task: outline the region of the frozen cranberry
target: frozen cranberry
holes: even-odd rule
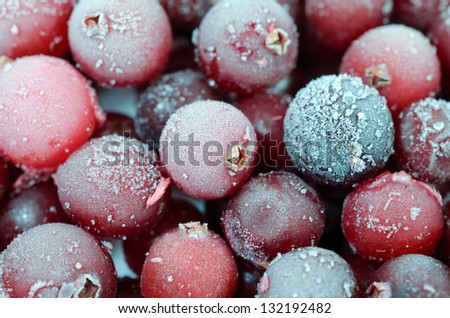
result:
[[[427,31],[442,11],[450,4],[450,0],[394,0],[394,18],[399,22],[413,27],[425,31]]]
[[[141,279],[142,292],[145,297],[181,297],[210,298],[233,297],[236,288],[238,271],[232,252],[223,240],[216,234],[207,230],[206,224],[202,225],[198,222],[192,222],[183,224],[160,237],[151,247],[143,268]]]
[[[392,118],[384,98],[380,97],[376,90],[363,84],[359,78],[347,75],[330,75],[321,77],[309,83],[305,88],[301,89],[290,105],[284,121],[285,141],[288,153],[301,172],[320,184],[339,185],[347,185],[363,180],[383,167],[393,152],[394,131]]]
[[[0,200],[1,200],[8,186],[9,176],[8,165],[4,159],[0,157]]]
[[[242,298],[252,298],[256,296],[257,292],[257,285],[261,278],[264,272],[262,268],[256,266],[251,263],[244,260],[244,259],[237,257],[238,274],[239,272],[238,279],[238,283],[236,291],[235,297]]]
[[[373,298],[446,298],[450,297],[450,269],[439,261],[427,256],[415,254],[403,255],[388,262],[383,265],[375,272],[374,281],[370,286],[367,291]]]
[[[132,279],[127,277],[119,280],[117,288],[117,293],[116,297],[119,298],[141,298],[143,297],[141,292],[139,279]]]
[[[183,192],[194,197],[202,199],[216,199],[228,196],[239,189],[252,173],[254,158],[254,154],[257,150],[256,135],[252,125],[242,112],[230,105],[219,101],[199,101],[180,108],[176,113],[171,116],[162,133],[160,141],[160,147],[161,158],[167,172],[173,181]]]
[[[72,54],[75,60],[86,74],[101,85],[108,86],[118,86],[141,85],[149,82],[163,71],[169,58],[172,42],[172,34],[170,24],[167,15],[159,3],[155,0],[136,0],[132,1],[110,0],[98,0],[94,1],[80,1],[75,7],[69,22],[69,41]]]
[[[436,50],[425,36],[417,30],[401,25],[388,25],[375,28],[365,33],[351,44],[343,57],[340,69],[341,73],[347,73],[361,77],[365,83],[378,89],[381,95],[386,97],[389,107],[395,117],[404,108],[412,103],[430,96],[434,96],[438,92],[441,79],[440,63],[436,54]]]
[[[112,112],[108,112],[106,115],[106,119],[105,123],[94,132],[93,137],[96,138],[101,137],[112,134],[116,134],[129,137],[136,138],[137,136],[134,127],[134,123],[133,119],[127,116],[120,114]]]
[[[173,28],[177,31],[190,31],[198,26],[203,17],[217,0],[160,0],[160,3],[167,13]]]
[[[301,10],[301,6],[303,6],[302,0],[276,0],[282,7],[286,9],[294,20],[295,21],[297,20],[300,15]]]
[[[98,107],[94,91],[83,76],[66,61],[48,56],[33,56],[22,58],[10,63],[3,64],[3,69],[0,61],[0,122],[0,153],[4,154],[10,161],[26,170],[52,170],[65,161],[68,156],[88,140],[92,134],[96,125],[96,119],[101,120],[103,115]]]
[[[432,42],[437,48],[437,53],[441,63],[443,71],[444,71],[448,77],[450,74],[450,12],[450,5],[446,10],[442,12],[440,16],[436,17],[436,19],[431,28],[430,35]]]
[[[154,225],[146,231],[136,236],[129,238],[123,242],[123,246],[126,260],[131,269],[137,274],[140,274],[148,251],[153,242],[161,235],[176,227],[181,223],[186,223],[194,221],[204,221],[204,216],[193,206],[187,202],[179,201],[170,201],[166,211],[161,221]]]
[[[279,253],[286,253],[293,248],[306,246],[317,245],[323,232],[325,218],[322,204],[314,190],[294,174],[279,171],[263,174],[253,178],[240,189],[229,202],[226,210],[223,215],[222,223],[227,240],[236,254],[255,264],[263,264],[272,260]]]
[[[194,47],[192,43],[189,38],[178,36],[173,39],[171,51],[171,55],[167,66],[165,70],[166,73],[171,73],[187,69],[198,69],[198,65],[195,60]]]
[[[81,298],[114,297],[116,292],[116,274],[112,260],[106,249],[93,236],[81,229],[72,225],[57,223],[36,226],[16,238],[0,256],[0,283],[7,297],[52,298],[56,297],[65,298]]]
[[[330,297],[337,298],[346,298],[355,297],[358,292],[357,284],[353,273],[348,263],[338,255],[332,251],[316,247],[305,247],[290,252],[286,254],[281,255],[272,261],[258,284],[258,297],[265,298],[326,298]]]
[[[443,183],[450,180],[450,102],[428,98],[415,103],[408,107],[400,114],[398,126],[396,130],[396,157],[398,166],[409,173],[415,178],[426,182],[435,183]]]
[[[388,22],[392,9],[392,0],[371,0],[367,1],[355,0],[339,1],[341,0],[306,0],[305,4],[306,16],[313,28],[318,39],[326,45],[338,51],[343,51],[357,38],[365,32],[384,23]]]
[[[170,181],[161,176],[155,162],[155,154],[144,144],[132,138],[126,138],[116,135],[110,135],[92,140],[73,154],[58,170],[57,175],[58,192],[61,203],[66,213],[73,221],[94,233],[106,236],[124,236],[138,233],[142,231],[148,226],[158,221],[163,211],[163,203],[169,194],[168,188]]]
[[[360,256],[367,259],[381,261],[386,261],[395,257],[406,254],[418,253],[427,255],[431,254],[437,245],[441,237],[443,225],[442,202],[440,194],[435,190],[424,183],[415,180],[409,175],[404,172],[394,173],[386,172],[373,179],[368,181],[357,188],[347,197],[343,207],[342,224],[344,234],[350,244]]]
[[[57,189],[52,182],[46,182],[37,184],[31,188],[23,190],[16,190],[9,195],[3,202],[0,208],[0,227],[3,231],[0,231],[0,250],[5,247],[19,234],[27,230],[40,224],[59,222],[65,222],[64,214],[58,198]]]
[[[2,1],[0,13],[0,33],[2,36],[0,39],[0,56],[5,55],[11,58],[15,58],[30,55],[42,54],[58,56],[62,56],[68,51],[67,30],[67,23],[76,0],[60,0],[38,1],[17,0],[15,1]]]
[[[137,113],[135,120],[135,124],[136,130],[141,139],[149,143],[154,143],[158,148],[161,133],[169,117],[177,110],[183,106],[201,100],[218,99],[213,89],[208,85],[207,80],[204,75],[196,71],[188,70],[184,70],[165,75],[158,81],[147,88],[139,97]]]
[[[290,166],[289,159],[283,142],[284,134],[283,124],[286,111],[291,100],[291,96],[285,95],[280,96],[278,95],[264,93],[237,100],[236,106],[247,116],[254,126],[259,143],[258,154],[259,154],[258,167],[260,171],[268,171],[276,169],[281,169]]]
[[[241,94],[251,94],[265,89],[274,85],[290,73],[295,67],[298,50],[298,36],[295,23],[284,8],[272,0],[229,0],[218,2],[205,16],[194,36],[200,66],[209,78],[213,79],[221,89]]]

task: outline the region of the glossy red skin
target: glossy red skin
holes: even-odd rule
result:
[[[205,218],[194,206],[186,202],[173,200],[169,202],[167,209],[162,219],[150,229],[136,236],[132,236],[123,242],[123,246],[126,260],[129,266],[136,274],[140,274],[146,258],[146,254],[154,241],[163,234],[177,227],[181,223],[185,223],[195,221],[203,222]]]
[[[238,271],[232,251],[220,237],[212,232],[198,236],[187,235],[183,230],[176,228],[162,235],[151,247],[145,262],[141,276],[141,287],[144,297],[151,298],[157,297],[166,298],[178,297],[209,298],[219,298],[232,297],[236,290]]]
[[[0,14],[0,33],[2,37],[0,40],[0,56],[5,55],[11,58],[15,58],[30,55],[44,54],[61,57],[67,53],[69,48],[67,37],[67,23],[76,0],[59,1],[55,0],[34,2],[20,0],[18,1],[8,1],[2,4],[2,11]]]
[[[439,16],[435,18],[434,22],[431,27],[430,33],[430,37],[433,44],[437,49],[437,54],[441,63],[442,69],[445,74],[449,77],[450,75],[450,26],[445,22],[449,19],[450,13],[450,9],[448,9]]]
[[[342,1],[338,0],[306,0],[305,7],[306,17],[313,27],[316,35],[321,42],[331,48],[337,51],[343,51],[357,38],[365,32],[371,29],[389,21],[389,17],[393,7],[388,5],[390,0],[372,0],[368,3],[367,1],[353,0]]]
[[[8,187],[9,175],[8,166],[5,160],[0,157],[0,200],[1,200],[6,191],[7,187]]]
[[[413,27],[421,30],[425,32],[430,28],[433,23],[438,17],[441,11],[445,9],[445,7],[449,5],[450,1],[446,0],[394,0],[394,19],[399,22]]]
[[[419,254],[430,255],[436,247],[442,235],[443,221],[441,196],[437,191],[424,183],[413,179],[405,172],[395,173],[385,172],[377,177],[362,184],[350,193],[343,205],[342,226],[344,234],[352,248],[362,257],[369,260],[384,261],[406,254]]]
[[[291,165],[292,163],[289,158],[283,142],[284,134],[284,126],[283,126],[285,114],[291,100],[290,96],[286,95],[281,96],[277,95],[264,93],[245,98],[241,98],[236,102],[236,106],[242,111],[253,124],[258,140],[260,143],[258,150],[259,158],[257,165],[256,170],[261,172],[282,169]]]
[[[75,226],[59,223],[54,223],[37,226],[25,232],[14,240],[2,254],[0,258],[0,282],[7,297],[19,298],[26,297],[76,297],[85,284],[87,277],[94,285],[101,288],[96,292],[90,295],[98,297],[114,297],[116,292],[117,275],[110,255],[105,247],[89,233]],[[73,289],[68,288],[70,284],[74,284]]]
[[[51,181],[44,183],[40,183],[28,189],[22,190],[17,190],[13,192],[4,200],[0,206],[0,227],[2,230],[0,233],[0,251],[4,248],[18,235],[29,229],[41,224],[60,222],[65,222],[66,219],[58,198],[57,189],[53,183]]]
[[[395,118],[404,108],[415,102],[430,96],[434,96],[438,93],[441,79],[440,63],[435,49],[424,35],[415,29],[401,25],[392,24],[371,29],[354,41],[347,50],[341,62],[340,72],[361,77],[366,84],[371,84],[366,72],[370,68],[385,64],[391,79],[390,84],[378,87],[379,93],[387,99],[388,105]],[[414,60],[414,68],[404,62]]]
[[[228,242],[236,254],[255,264],[267,264],[280,253],[286,253],[294,248],[317,245],[323,233],[325,220],[323,205],[315,191],[294,174],[280,171],[260,175],[251,179],[232,197],[222,217],[222,227]]]
[[[173,40],[170,59],[164,73],[171,73],[187,69],[198,70],[198,65],[195,60],[195,56],[194,51],[195,48],[191,41],[191,39],[183,36],[176,36]]]
[[[138,138],[134,128],[134,123],[133,119],[125,115],[117,113],[109,112],[106,115],[106,120],[104,124],[95,131],[92,137],[97,138],[112,134],[116,134],[127,137]]]

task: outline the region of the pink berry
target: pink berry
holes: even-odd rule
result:
[[[390,261],[381,266],[374,274],[373,282],[368,289],[367,292],[371,297],[376,298],[450,298],[450,269],[439,261],[427,256],[415,254],[401,256]]]
[[[264,174],[253,178],[242,187],[231,199],[223,215],[222,222],[225,235],[230,245],[236,254],[255,264],[264,264],[269,262],[280,253],[286,253],[293,248],[316,245],[319,243],[324,227],[325,218],[322,204],[316,192],[298,177],[293,174],[282,171]]]
[[[450,0],[394,0],[394,17],[397,22],[416,28],[420,30],[427,31],[442,11],[450,4]]]
[[[5,297],[21,298],[25,297],[32,298],[57,298],[85,298],[114,297],[116,290],[116,274],[112,260],[106,248],[90,234],[79,228],[72,225],[57,223],[36,226],[16,238],[0,256],[0,287],[5,293]]]
[[[94,92],[84,77],[66,61],[48,56],[33,56],[22,58],[10,63],[6,62],[2,67],[0,62],[0,122],[0,152],[12,162],[27,170],[52,170],[67,159],[70,154],[86,142],[92,134],[96,126],[96,122],[104,119],[102,114],[97,105],[97,100]]]
[[[375,28],[365,33],[351,44],[344,56],[340,68],[340,72],[358,76],[362,78],[365,83],[378,89],[381,95],[385,97],[394,116],[398,115],[403,109],[412,103],[430,96],[436,95],[439,89],[441,78],[440,63],[436,54],[436,50],[425,36],[417,30],[401,25],[388,25]]]
[[[313,28],[318,39],[326,45],[338,51],[343,51],[357,38],[365,32],[384,23],[388,22],[392,9],[392,0],[371,0],[367,1],[355,0],[339,1],[341,0],[306,0],[305,4],[306,16]]]
[[[185,193],[196,198],[211,200],[226,197],[237,191],[250,176],[253,169],[254,154],[257,150],[256,135],[252,125],[242,112],[230,105],[219,101],[198,101],[183,107],[170,117],[162,133],[160,141],[160,149],[161,159],[167,172],[175,184]]]
[[[0,13],[0,33],[2,36],[0,39],[0,56],[4,55],[13,58],[21,57],[27,55],[35,55],[40,54],[51,55],[60,57],[66,54],[68,50],[67,29],[67,23],[76,0],[60,0],[38,1],[17,0],[15,1],[2,1]]]
[[[216,234],[207,230],[206,224],[202,225],[198,222],[192,222],[183,224],[162,236],[151,246],[142,271],[141,284],[143,295],[148,298],[163,297],[221,298],[233,296],[236,288],[237,280],[237,267],[232,252],[223,240]]]
[[[263,298],[346,298],[355,297],[358,292],[357,284],[351,268],[347,262],[338,255],[332,251],[317,247],[304,247],[279,256],[272,261],[258,284],[258,297]]]
[[[274,85],[289,74],[295,67],[298,50],[298,36],[295,24],[287,11],[273,0],[260,0],[256,2],[252,0],[229,0],[218,2],[205,16],[193,39],[197,47],[197,53],[200,65],[207,76],[215,81],[219,87],[227,91],[243,94],[251,94],[261,91]]]
[[[162,72],[169,58],[172,42],[172,34],[170,24],[167,15],[159,3],[154,0],[136,0],[132,1],[110,0],[99,0],[95,1],[81,1],[75,7],[69,22],[69,41],[72,54],[75,60],[86,74],[101,85],[108,86],[120,86],[141,85],[149,82]]]
[[[347,198],[343,206],[342,225],[344,234],[350,244],[361,257],[372,260],[385,261],[406,254],[418,253],[428,255],[432,253],[441,238],[443,225],[442,206],[442,199],[438,192],[424,183],[415,180],[409,175],[404,172],[392,173],[386,172],[373,179],[368,181],[355,189]]]
[[[436,183],[442,183],[450,181],[450,102],[428,98],[415,103],[403,110],[399,117],[398,126],[396,132],[396,157],[399,167],[409,173],[415,178],[425,182]]]
[[[437,49],[437,53],[441,63],[443,71],[448,77],[450,74],[450,11],[450,5],[446,10],[442,12],[440,16],[435,17],[435,21],[432,25],[430,32],[430,37],[433,43]]]
[[[78,224],[93,233],[105,236],[123,236],[141,233],[145,228],[158,221],[163,211],[161,203],[165,201],[169,194],[168,187],[171,181],[162,177],[155,162],[155,154],[144,144],[132,138],[126,138],[115,135],[110,135],[92,140],[73,154],[58,170],[57,175],[58,192],[61,203],[67,215]]]

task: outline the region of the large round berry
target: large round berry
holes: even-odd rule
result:
[[[385,172],[376,178],[368,181],[357,188],[347,197],[343,207],[342,224],[344,234],[350,244],[362,258],[380,261],[385,261],[401,255],[415,253],[428,255],[432,253],[440,240],[443,226],[442,201],[440,194],[435,190],[426,184],[415,180],[404,172],[393,173]]]
[[[160,144],[161,159],[168,173],[175,184],[184,192],[194,197],[204,199],[216,199],[228,196],[239,189],[251,174],[253,168],[254,154],[257,150],[256,135],[252,125],[242,112],[230,105],[219,101],[199,101],[183,107],[170,117],[161,135]]]
[[[131,1],[111,0],[98,0],[94,1],[82,0],[76,5],[69,22],[69,39],[71,51],[74,58],[84,72],[95,81],[104,86],[123,86],[144,84],[155,78],[164,68],[169,58],[172,42],[172,34],[170,24],[167,15],[157,0],[135,0]]]
[[[17,237],[0,256],[0,284],[6,297],[21,298],[25,297],[34,298],[85,298],[114,297],[116,290],[116,274],[112,260],[106,248],[90,234],[75,226],[58,223],[37,226]]]
[[[351,43],[355,39],[365,32],[388,21],[392,10],[392,0],[371,0],[367,1],[355,0],[306,0],[305,4],[306,16],[313,28],[318,39],[326,45],[336,50],[341,51],[345,50]]]
[[[282,255],[273,260],[261,279],[258,286],[258,297],[265,298],[345,298],[355,297],[358,292],[357,283],[351,268],[347,262],[334,252],[317,247],[304,247]]]
[[[351,44],[344,56],[340,68],[340,72],[361,77],[365,83],[378,89],[381,95],[385,97],[394,116],[398,115],[400,111],[414,102],[430,96],[436,95],[439,89],[441,78],[440,63],[436,54],[436,50],[425,36],[417,30],[401,25],[389,25],[375,28],[365,33]]]
[[[290,73],[295,67],[298,50],[298,36],[295,23],[285,9],[273,0],[227,0],[218,2],[207,14],[202,21],[200,26],[194,35],[194,41],[197,47],[197,53],[201,67],[208,77],[214,80],[221,89],[242,94],[251,94],[269,87],[275,84]]]
[[[67,215],[78,224],[94,233],[106,236],[124,236],[140,232],[159,219],[162,212],[162,203],[169,193],[168,188],[170,181],[162,177],[155,163],[156,155],[144,144],[132,138],[126,138],[115,135],[110,135],[92,140],[73,154],[58,170],[57,175],[58,192],[61,203]]]
[[[152,142],[158,147],[161,133],[169,117],[177,110],[183,106],[197,101],[213,99],[218,99],[213,89],[208,85],[207,80],[204,75],[196,71],[188,70],[183,70],[162,76],[160,80],[148,87],[140,96],[138,102],[138,107],[135,122],[136,130],[141,139],[147,143]]]
[[[450,103],[444,100],[439,100],[428,98],[415,103],[408,107],[400,114],[399,119],[398,127],[396,131],[396,156],[397,162],[400,168],[405,170],[415,178],[426,182],[435,183],[442,183],[450,180]]]
[[[300,90],[288,109],[284,122],[286,148],[290,156],[301,172],[321,183],[333,185],[347,185],[362,180],[384,166],[393,151],[394,132],[392,119],[384,98],[380,97],[376,90],[363,84],[359,78],[347,75],[331,75],[321,77],[311,82],[304,88]]]
[[[430,38],[432,39],[432,43],[436,46],[438,55],[441,63],[443,71],[446,73],[447,77],[450,75],[450,16],[450,5],[446,10],[442,12],[440,16],[436,17],[435,21],[432,25],[430,33]]]
[[[46,56],[33,56],[22,58],[2,65],[0,60],[0,94],[0,152],[17,165],[21,166],[27,170],[38,170],[55,169],[60,163],[64,162],[71,153],[85,143],[91,137],[96,125],[96,119],[103,119],[103,115],[98,109],[95,93],[86,80],[77,70],[64,60]]]
[[[394,16],[395,20],[403,24],[411,26],[420,30],[426,31],[430,28],[434,21],[438,18],[439,14],[449,6],[450,2],[449,0],[394,0]]]
[[[415,254],[401,256],[390,261],[381,266],[374,274],[373,282],[370,286],[367,291],[372,297],[377,298],[450,298],[450,269],[442,263],[431,257]]]
[[[323,233],[325,218],[322,204],[316,192],[298,177],[293,174],[285,172],[275,172],[263,174],[253,178],[242,187],[233,197],[228,204],[222,218],[222,222],[225,235],[229,243],[236,254],[250,261],[254,264],[261,264],[269,262],[279,253],[286,253],[293,248],[306,246],[317,245]]]
[[[76,0],[58,0],[38,1],[16,0],[14,1],[1,1],[0,6],[0,34],[2,35],[0,39],[0,56],[4,55],[13,58],[29,55],[43,54],[57,56],[63,56],[68,51],[67,28],[67,23]]]
[[[208,231],[206,224],[202,225],[198,222],[184,223],[160,237],[151,247],[145,262],[141,276],[141,286],[143,295],[148,298],[158,297],[162,298],[169,297],[217,298],[232,297],[236,288],[238,271],[232,252],[223,240],[215,233]]]

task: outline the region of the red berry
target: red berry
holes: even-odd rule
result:
[[[406,254],[418,253],[427,255],[431,254],[437,245],[441,237],[443,225],[442,202],[440,194],[435,190],[424,183],[415,180],[404,172],[394,173],[386,172],[373,179],[368,181],[357,188],[347,197],[343,207],[342,224],[344,234],[350,244],[360,256],[367,259],[381,261],[386,261],[395,257]]]
[[[198,69],[198,65],[195,60],[194,46],[189,38],[181,36],[176,36],[173,40],[171,51],[171,55],[167,66],[164,73],[171,73],[182,70],[189,69],[195,70]]]
[[[426,182],[435,183],[443,183],[450,180],[450,102],[428,98],[415,103],[408,107],[400,114],[398,126],[396,132],[396,157],[398,166],[409,173],[415,178]]]
[[[7,246],[16,236],[29,229],[41,224],[59,222],[65,222],[65,217],[58,198],[57,189],[51,181],[44,183],[40,183],[28,189],[14,191],[3,201],[0,210],[0,227],[3,231],[0,231],[0,250]]]
[[[36,226],[16,238],[0,256],[0,286],[6,297],[23,298],[21,297],[38,298],[42,297],[81,298],[114,297],[116,290],[116,274],[112,260],[106,249],[93,236],[81,229],[72,225],[57,223]]]
[[[323,233],[325,218],[322,204],[316,192],[298,177],[293,174],[282,171],[258,175],[247,183],[232,197],[223,215],[222,222],[225,235],[230,245],[236,254],[255,264],[264,264],[276,257],[278,253],[286,253],[293,248],[306,246],[317,245]]]
[[[130,117],[120,114],[112,112],[108,112],[106,115],[106,119],[105,123],[94,132],[93,138],[97,138],[102,137],[107,135],[116,134],[127,137],[138,138],[134,128],[134,121]]]
[[[440,16],[436,17],[435,21],[432,25],[430,33],[430,37],[433,43],[437,49],[437,53],[441,63],[443,71],[444,71],[448,77],[450,74],[450,5],[446,10],[442,12]]]
[[[162,133],[160,141],[160,147],[161,158],[167,172],[175,184],[185,193],[196,198],[211,200],[228,196],[239,189],[252,173],[254,157],[253,153],[257,150],[256,135],[252,125],[242,112],[230,105],[219,101],[199,101],[183,107],[170,117]]]
[[[190,31],[197,27],[202,19],[214,3],[217,0],[160,0],[160,3],[167,13],[173,28],[177,31]]]
[[[286,254],[281,255],[272,261],[258,284],[258,297],[265,298],[346,298],[355,297],[358,292],[357,284],[353,273],[348,263],[338,255],[332,251],[316,247],[305,247],[290,252]]]
[[[357,38],[365,32],[384,23],[388,22],[392,9],[392,0],[370,0],[366,1],[356,0],[349,0],[345,1],[335,0],[306,0],[305,4],[306,16],[313,28],[318,39],[326,45],[338,51],[343,51]]]
[[[2,36],[0,39],[0,56],[5,55],[11,58],[21,57],[27,55],[46,54],[60,57],[66,54],[68,50],[67,29],[67,23],[76,0],[70,0],[29,1],[25,0],[16,0],[14,1],[2,1],[0,13],[0,33]]]
[[[390,261],[381,266],[374,274],[374,281],[370,286],[367,291],[372,297],[377,298],[450,298],[450,269],[440,262],[430,257],[416,254],[401,256]]]
[[[30,56],[3,65],[3,71],[0,63],[0,126],[0,152],[12,162],[27,170],[53,170],[61,163],[65,161],[70,154],[86,142],[92,134],[96,125],[96,120],[103,121],[103,115],[97,106],[96,96],[86,79],[67,62],[63,60],[46,56]]]
[[[395,20],[403,24],[416,28],[420,30],[427,31],[442,11],[450,4],[450,0],[394,0],[394,16]]]
[[[196,101],[213,99],[217,99],[217,96],[213,89],[208,85],[207,80],[200,72],[189,70],[180,71],[163,75],[158,81],[147,88],[139,97],[137,113],[135,120],[135,124],[136,130],[141,139],[148,143],[153,142],[158,148],[161,133],[167,121],[171,115],[181,107]]]
[[[61,203],[67,215],[78,224],[91,232],[105,236],[125,236],[139,233],[152,224],[158,221],[163,211],[161,203],[165,201],[169,193],[168,188],[170,181],[162,177],[155,163],[155,154],[144,144],[132,138],[126,138],[115,135],[111,135],[92,140],[73,154],[58,170],[57,175],[58,192]]]
[[[439,89],[441,78],[440,63],[437,57],[435,49],[424,35],[417,30],[401,25],[390,25],[375,28],[365,33],[351,44],[343,57],[340,69],[340,73],[347,73],[361,77],[365,83],[378,89],[381,95],[385,97],[394,116],[412,103],[430,96],[436,95]]]
[[[207,76],[215,81],[220,88],[240,94],[252,94],[270,87],[288,75],[295,67],[298,50],[298,36],[295,23],[285,9],[274,1],[270,0],[260,0],[256,2],[252,0],[228,0],[218,2],[205,16],[193,39],[197,47],[197,53],[200,65]]]
[[[196,222],[183,224],[160,237],[151,247],[143,268],[141,279],[142,292],[145,297],[177,297],[214,298],[233,297],[237,282],[237,267],[232,252],[226,244],[218,235],[208,231],[206,226]]]
[[[149,82],[162,72],[169,58],[172,42],[172,34],[170,24],[166,13],[156,0],[137,0],[131,1],[111,0],[79,1],[75,7],[69,22],[69,41],[72,54],[75,60],[86,74],[101,85],[108,86],[118,86],[141,85]]]

